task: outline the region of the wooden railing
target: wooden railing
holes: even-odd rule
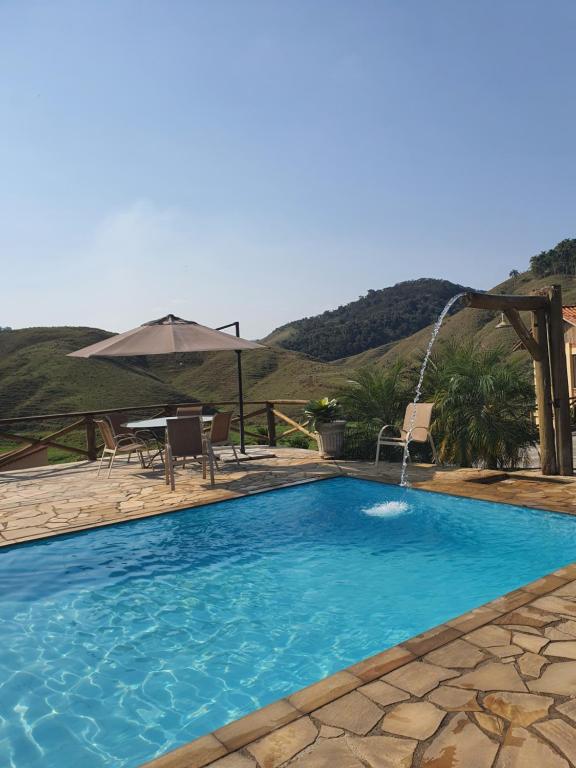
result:
[[[22,447],[0,453],[0,469],[47,448],[57,448],[76,455],[85,460],[95,461],[101,447],[97,440],[96,418],[111,413],[127,415],[127,421],[145,417],[150,418],[175,415],[177,407],[189,405],[201,405],[207,410],[237,409],[238,401],[168,403],[96,410],[0,418],[0,438],[9,442],[24,443]],[[246,411],[244,417],[245,435],[271,447],[298,431],[311,439],[315,439],[314,434],[307,429],[309,421],[290,416],[280,409],[286,406],[300,413],[307,400],[268,400],[264,401],[244,401]],[[60,441],[65,435],[84,433],[83,447]],[[258,433],[247,427],[250,420],[257,418],[262,422],[263,433]],[[42,425],[57,424],[59,428],[44,435],[35,434],[43,430]],[[236,414],[232,420],[232,430],[239,432],[239,418]],[[282,432],[277,431],[277,423],[289,425],[289,429]],[[22,427],[31,431],[21,434]],[[71,419],[71,423],[61,424]]]

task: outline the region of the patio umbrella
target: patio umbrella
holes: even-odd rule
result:
[[[84,358],[97,357],[123,357],[198,352],[225,351],[235,351],[237,356],[237,366],[241,451],[245,454],[244,417],[241,354],[242,350],[263,349],[262,345],[240,338],[238,322],[214,329],[169,314],[159,319],[145,323],[136,328],[72,352],[67,356]],[[235,325],[236,336],[222,332],[222,328],[227,328]]]

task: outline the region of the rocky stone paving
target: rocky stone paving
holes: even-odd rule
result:
[[[317,453],[305,450],[274,448],[277,457],[257,459],[240,464],[224,463],[216,474],[214,488],[203,479],[199,466],[193,463],[176,469],[176,489],[172,493],[165,484],[162,467],[158,462],[153,469],[142,470],[136,461],[129,464],[124,460],[116,461],[109,480],[103,473],[97,478],[97,465],[87,462],[0,473],[0,546],[147,516],[236,497],[282,485],[315,479],[328,475],[340,474],[340,469],[332,463],[320,460]]]
[[[223,727],[148,764],[152,768],[411,768],[576,768],[576,567],[575,563],[336,674]],[[160,470],[144,471],[134,465],[115,468],[111,480],[98,480],[92,464],[0,474],[0,544],[5,545],[169,511],[341,473],[369,477],[374,470],[369,465],[320,461],[314,453],[278,448],[276,457],[228,467],[217,474],[215,488],[210,488],[197,469],[179,469],[175,494],[165,488]],[[443,470],[418,466],[410,468],[414,487],[571,513],[576,513],[576,483],[513,478],[487,484],[491,473]],[[397,466],[384,466],[378,479],[397,481]]]

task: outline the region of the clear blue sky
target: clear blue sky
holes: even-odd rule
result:
[[[576,117],[574,40],[576,4],[570,0],[52,0],[0,0],[0,252],[2,260],[0,325],[92,325],[120,331],[169,311],[211,325],[239,319],[245,336],[256,337],[289,320],[338,306],[371,289],[422,276],[442,277],[484,289],[498,283],[514,268],[525,269],[530,256],[576,233]]]

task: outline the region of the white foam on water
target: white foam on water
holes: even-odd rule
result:
[[[388,501],[390,502],[379,503],[363,509],[364,513],[370,516],[381,517],[396,517],[409,511],[410,507],[406,502],[400,501]]]

